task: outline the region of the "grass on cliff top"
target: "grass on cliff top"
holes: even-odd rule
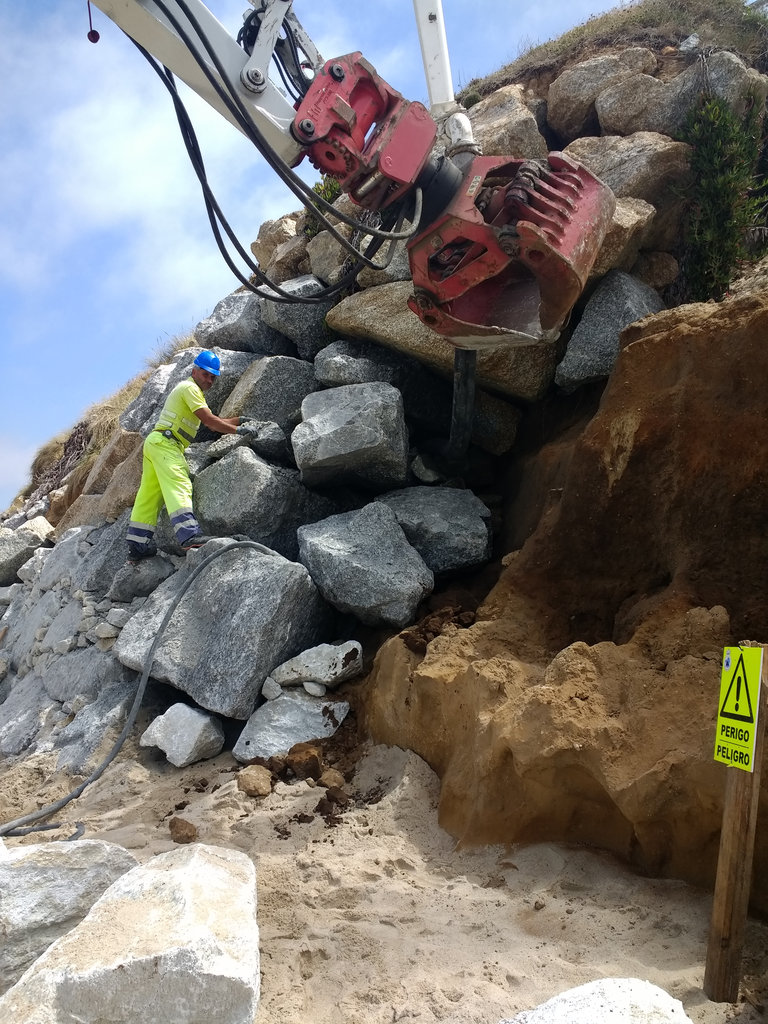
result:
[[[485,77],[474,79],[465,86],[458,98],[461,102],[476,101],[505,85],[516,83],[524,84],[541,75],[555,76],[566,67],[602,52],[638,45],[658,50],[665,46],[675,46],[694,33],[699,34],[701,47],[733,51],[762,73],[768,71],[768,18],[759,10],[745,5],[744,0],[638,0],[633,3],[623,4],[601,15],[595,16],[556,39],[533,46],[508,65]]]

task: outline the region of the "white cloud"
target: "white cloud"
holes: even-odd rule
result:
[[[55,105],[39,92],[17,88],[14,95],[6,95],[0,114],[0,134],[13,144],[0,146],[0,204],[4,228],[0,236],[0,277],[16,288],[38,289],[40,281],[60,277],[64,266],[74,275],[78,260],[94,266],[88,286],[112,302],[120,295],[139,295],[145,309],[163,319],[196,307],[201,301],[208,306],[238,284],[218,254],[205,214],[200,186],[189,165],[167,91],[128,41],[109,25],[97,47],[64,36],[58,51],[77,55],[60,73]],[[261,223],[298,205],[239,132],[181,85],[200,135],[204,158],[217,198],[247,251]],[[40,63],[35,34],[17,33],[6,25],[5,44],[13,55],[12,82],[34,80]]]
[[[0,435],[0,450],[4,453],[0,463],[0,511],[5,510],[18,492],[28,483],[31,463],[39,445],[32,445],[21,443],[17,439],[7,435]]]

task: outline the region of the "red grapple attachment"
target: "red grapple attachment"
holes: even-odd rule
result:
[[[475,349],[490,346],[527,344],[555,339],[582,291],[615,210],[615,197],[609,188],[585,168],[561,153],[550,153],[546,164],[498,157],[475,157],[455,197],[437,220],[408,244],[415,295],[407,303],[423,322],[458,348]]]
[[[437,131],[436,125],[423,104],[407,101],[381,78],[359,51],[327,62],[317,74],[301,103],[293,123],[293,135],[304,145],[311,163],[323,173],[333,175],[347,193],[364,208],[380,210],[404,197],[411,188],[430,154]]]

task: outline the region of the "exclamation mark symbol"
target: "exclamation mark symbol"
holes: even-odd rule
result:
[[[735,711],[738,712],[739,708],[740,693],[742,677],[738,675],[736,680],[737,684]]]

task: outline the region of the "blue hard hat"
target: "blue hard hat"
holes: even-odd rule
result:
[[[216,376],[220,375],[220,369],[221,363],[219,357],[213,352],[209,350],[202,350],[194,360],[194,365]]]

